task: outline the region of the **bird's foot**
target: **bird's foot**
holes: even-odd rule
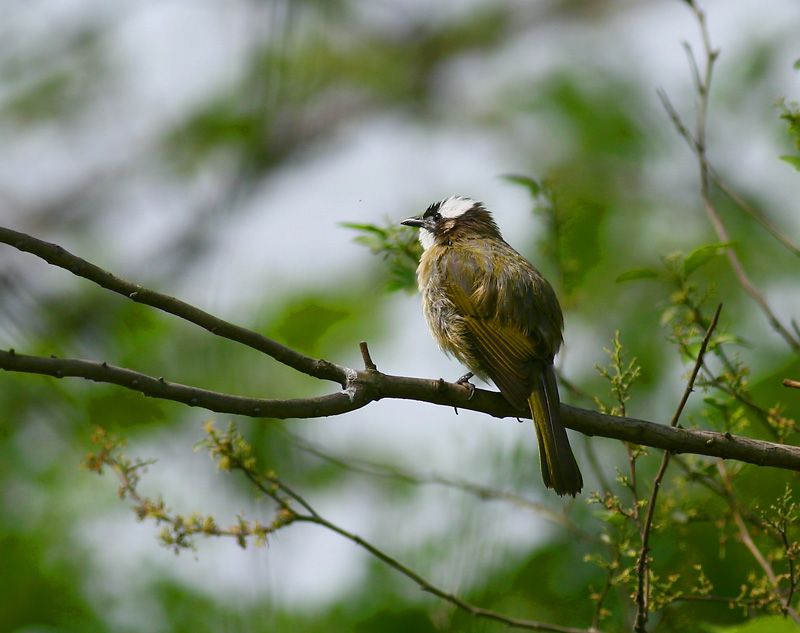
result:
[[[476,389],[475,385],[468,381],[474,376],[473,371],[468,373],[460,377],[456,382],[456,384],[462,385],[468,388],[470,393],[469,394],[468,400],[471,400],[474,395],[475,389]]]

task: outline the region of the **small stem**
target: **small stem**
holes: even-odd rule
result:
[[[714,66],[720,52],[711,46],[710,36],[704,13],[693,0],[688,3],[696,17],[700,28],[706,60],[702,75],[690,47],[686,46],[698,96],[697,109],[696,132],[692,135],[663,91],[658,91],[658,95],[677,130],[697,156],[702,200],[704,209],[720,241],[726,243],[731,241],[724,224],[711,200],[710,185],[713,175],[707,154],[706,130],[709,94]],[[795,337],[779,320],[764,297],[749,279],[734,249],[728,248],[726,255],[739,283],[745,291],[758,305],[771,325],[787,343],[795,353],[800,354],[800,337]]]
[[[762,569],[773,588],[774,594],[781,604],[785,615],[788,615],[800,626],[800,615],[781,594],[778,578],[771,566],[751,537],[749,531],[740,511],[738,501],[732,490],[731,479],[722,461],[717,459],[717,466],[723,480],[728,501],[739,531],[740,538]]]
[[[669,463],[670,451],[664,451],[662,461],[653,483],[653,490],[641,535],[641,548],[637,568],[638,583],[635,598],[637,606],[637,612],[634,627],[635,633],[646,633],[646,624],[648,619],[649,603],[649,537],[651,532],[654,513],[660,487]],[[671,428],[676,426],[692,392],[695,381],[703,363],[703,358],[705,354],[712,334],[717,324],[723,304],[719,304],[701,344],[696,361],[680,401],[670,423]]]
[[[365,368],[368,371],[377,371],[377,367],[371,358],[367,343],[366,341],[361,341],[359,344],[360,349]]]
[[[501,623],[510,628],[557,633],[601,633],[596,628],[586,629],[566,627],[540,622],[513,618],[497,612],[476,606],[434,585],[422,576],[368,541],[321,516],[305,498],[287,486],[278,478],[274,476],[265,477],[237,459],[233,459],[234,465],[262,492],[277,502],[283,508],[291,512],[293,522],[306,522],[316,524],[329,530],[360,546],[373,556],[416,583],[420,589],[448,602],[475,617],[486,619]],[[308,514],[300,514],[289,507],[289,502],[278,493],[282,492],[305,509]]]

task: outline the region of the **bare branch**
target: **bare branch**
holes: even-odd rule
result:
[[[795,256],[800,257],[800,247],[794,244],[788,236],[783,232],[767,217],[759,210],[746,202],[743,198],[734,191],[710,165],[709,168],[709,175],[718,188],[723,192],[738,206],[757,221],[778,241]]]
[[[653,483],[653,489],[641,535],[641,548],[637,568],[638,579],[635,600],[637,607],[634,629],[637,633],[645,633],[649,609],[649,540],[656,503],[661,484],[670,460],[670,453],[665,450],[660,466]],[[692,371],[681,398],[670,423],[671,429],[676,426],[692,392],[698,374],[703,364],[703,360],[712,334],[718,322],[723,304],[719,304],[703,339]]]
[[[596,628],[586,629],[560,626],[552,624],[510,617],[498,612],[476,606],[464,600],[455,594],[439,588],[413,570],[368,541],[321,516],[306,499],[290,488],[275,476],[265,476],[255,471],[233,454],[226,453],[233,467],[239,470],[262,492],[277,502],[282,508],[290,513],[292,522],[307,522],[321,526],[341,536],[364,549],[373,556],[416,583],[422,590],[447,602],[475,617],[499,622],[510,628],[557,633],[602,633]],[[307,513],[300,513],[294,510],[289,503],[289,499],[299,504]],[[285,493],[285,497],[278,493]]]
[[[534,501],[524,496],[511,491],[492,487],[459,478],[455,478],[436,473],[425,474],[402,468],[349,457],[345,459],[330,454],[314,444],[284,429],[284,433],[291,444],[303,451],[347,471],[383,478],[391,479],[415,485],[439,485],[449,487],[473,495],[482,500],[495,500],[508,502],[519,508],[527,510],[568,530],[571,535],[575,535],[587,541],[599,542],[598,538],[578,527],[569,517],[564,509],[557,511],[545,504]]]
[[[221,413],[231,413],[257,418],[315,418],[350,412],[382,398],[410,399],[481,412],[499,418],[529,418],[530,413],[516,410],[497,392],[468,388],[460,384],[438,380],[393,376],[370,369],[360,371],[301,354],[257,333],[227,322],[177,299],[124,280],[52,244],[0,226],[0,241],[30,253],[114,292],[182,318],[215,334],[258,350],[307,375],[341,384],[344,391],[322,396],[298,399],[251,398],[201,389],[168,381],[104,363],[85,360],[49,358],[19,354],[12,350],[0,351],[0,369],[39,374],[60,378],[68,376],[115,384],[151,397],[171,400]],[[666,450],[675,453],[693,453],[792,470],[800,471],[800,448],[707,431],[685,429],[632,418],[611,416],[562,404],[562,417],[567,427],[591,436],[602,436]],[[374,366],[367,349],[366,360]]]
[[[694,2],[688,2],[699,24],[705,55],[705,63],[702,74],[691,49],[686,46],[698,96],[696,130],[694,136],[688,129],[664,92],[658,92],[661,101],[681,137],[687,142],[698,159],[701,193],[704,209],[720,241],[726,243],[731,241],[724,224],[711,199],[710,184],[713,174],[707,155],[706,130],[709,92],[714,67],[719,51],[712,48],[704,11]],[[734,249],[726,249],[726,255],[739,283],[759,306],[771,325],[783,338],[795,353],[800,353],[800,342],[780,321],[764,297],[749,279]]]
[[[167,381],[161,377],[157,378],[125,368],[116,367],[103,362],[22,355],[12,350],[0,352],[0,369],[19,372],[47,375],[57,378],[70,377],[80,377],[91,381],[115,384],[141,393],[145,396],[179,402],[187,405],[200,407],[220,413],[237,414],[251,417],[288,418],[309,418],[341,414],[364,406],[368,401],[363,400],[364,393],[353,390],[316,397],[297,399],[274,399],[252,398],[212,391]]]
[[[557,633],[601,633],[597,628],[586,629],[566,627],[540,622],[509,617],[501,613],[476,606],[462,599],[456,595],[439,588],[411,569],[365,540],[315,513],[311,516],[299,515],[294,517],[294,521],[306,521],[320,525],[340,535],[363,548],[390,567],[414,581],[421,589],[450,603],[473,616],[501,623],[510,628]],[[289,495],[299,501],[299,496]],[[279,484],[285,492],[286,488]]]
[[[333,381],[343,385],[348,381],[344,368],[333,364],[306,356],[254,331],[227,322],[178,299],[149,289],[120,278],[97,266],[68,252],[62,247],[4,227],[0,227],[0,242],[5,243],[19,250],[33,254],[49,263],[95,283],[103,288],[124,296],[138,303],[145,304],[176,316],[199,326],[216,335],[251,347],[298,371],[316,378]]]
[[[70,376],[115,384],[141,393],[147,396],[171,400],[221,413],[231,413],[257,418],[314,418],[340,414],[358,409],[383,398],[407,399],[480,412],[498,418],[530,418],[530,412],[516,411],[500,393],[476,388],[474,392],[460,384],[447,382],[442,379],[427,379],[387,375],[376,371],[360,371],[342,368],[348,378],[344,392],[300,399],[250,398],[206,390],[171,382],[107,364],[83,360],[50,358],[18,354],[14,350],[0,351],[0,369],[46,375],[58,378]],[[672,453],[691,453],[796,471],[800,471],[800,447],[774,443],[711,431],[687,429],[634,418],[613,416],[571,406],[561,403],[561,415],[566,426],[587,435],[605,437],[666,450]]]

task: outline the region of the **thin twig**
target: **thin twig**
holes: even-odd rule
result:
[[[639,559],[637,565],[637,590],[635,596],[637,611],[634,627],[635,633],[645,633],[649,610],[649,540],[656,503],[661,484],[669,463],[670,451],[665,451],[662,457],[662,461],[653,483],[653,491],[648,505],[648,509],[641,535],[641,547]],[[704,356],[713,332],[719,320],[722,304],[719,304],[701,344],[695,364],[688,380],[682,396],[670,423],[671,428],[676,426],[692,392],[695,381],[702,366]]]
[[[757,221],[777,240],[795,256],[800,257],[800,248],[796,245],[768,218],[759,210],[746,202],[743,198],[734,191],[710,165],[709,167],[709,174],[712,180],[718,188],[728,196],[738,206]]]
[[[718,50],[713,49],[704,11],[692,0],[688,3],[697,18],[701,33],[705,55],[705,65],[702,73],[691,50],[686,46],[698,95],[696,130],[693,136],[663,91],[658,91],[659,96],[677,130],[697,156],[699,170],[701,193],[704,209],[720,241],[726,243],[731,241],[724,224],[712,202],[710,192],[711,169],[707,154],[706,132],[707,122],[708,101],[714,65],[719,54]],[[784,339],[795,352],[800,354],[800,342],[779,320],[764,297],[749,279],[734,249],[726,249],[726,255],[739,283],[758,305],[772,326]]]
[[[347,471],[364,474],[371,476],[390,479],[416,485],[440,485],[460,490],[483,500],[491,500],[506,501],[518,507],[532,512],[562,527],[585,540],[593,542],[600,541],[594,535],[581,529],[573,523],[565,513],[556,511],[546,505],[510,491],[494,488],[457,478],[449,477],[435,473],[428,475],[416,473],[410,470],[349,457],[345,460],[330,454],[304,439],[288,431],[283,431],[289,443],[305,452]]]
[[[800,388],[800,381],[797,381],[789,379],[784,379],[783,383],[782,384],[787,387],[794,388]]]
[[[237,468],[262,492],[276,501],[285,509],[291,512],[293,522],[306,522],[316,524],[338,534],[346,539],[363,548],[369,553],[414,582],[423,590],[448,602],[473,616],[501,623],[510,628],[557,633],[602,633],[595,628],[589,629],[566,627],[540,622],[513,618],[495,611],[478,607],[434,585],[422,576],[385,552],[369,542],[321,516],[303,496],[286,486],[278,477],[269,477],[265,479],[240,462],[233,460]],[[282,491],[306,510],[308,514],[297,513],[277,491]]]
[[[371,371],[377,371],[377,367],[371,358],[367,343],[366,341],[361,341],[359,344],[363,362],[366,370]]]
[[[637,489],[636,466],[636,458],[633,447],[629,442],[625,444],[629,467],[630,476],[628,487],[631,493],[632,502],[631,506],[633,511],[633,518],[641,534],[643,527],[641,520],[640,503]]]
[[[787,527],[784,521],[782,528],[775,528],[778,532],[786,554],[788,569],[788,576],[790,584],[789,590],[786,599],[786,604],[791,605],[797,586],[797,578],[796,578],[794,561],[795,557],[791,551],[792,546],[789,541],[787,534]]]
[[[591,630],[596,630],[598,626],[599,622],[603,615],[603,604],[608,593],[613,585],[614,577],[618,570],[619,564],[622,554],[622,548],[617,547],[613,549],[614,555],[614,559],[608,566],[605,585],[597,596]]]
[[[739,509],[739,503],[733,492],[730,477],[723,463],[718,460],[717,465],[724,483],[728,501],[739,531],[740,538],[762,569],[773,588],[775,595],[781,603],[784,614],[789,616],[800,626],[800,616],[787,599],[783,597],[779,585],[779,581],[772,567],[753,540]]]
[[[763,424],[763,428],[775,441],[781,438],[775,426],[769,423],[769,419],[776,419],[776,415],[760,405],[742,391],[732,388],[726,383],[718,379],[711,371],[706,368],[706,372],[707,376],[704,380],[707,385],[711,386],[728,395],[733,399],[758,413]]]

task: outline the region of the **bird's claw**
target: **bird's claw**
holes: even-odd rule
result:
[[[467,387],[469,390],[469,395],[468,400],[471,400],[474,395],[475,389],[476,389],[475,385],[468,381],[474,376],[474,372],[470,372],[460,377],[455,383]]]

